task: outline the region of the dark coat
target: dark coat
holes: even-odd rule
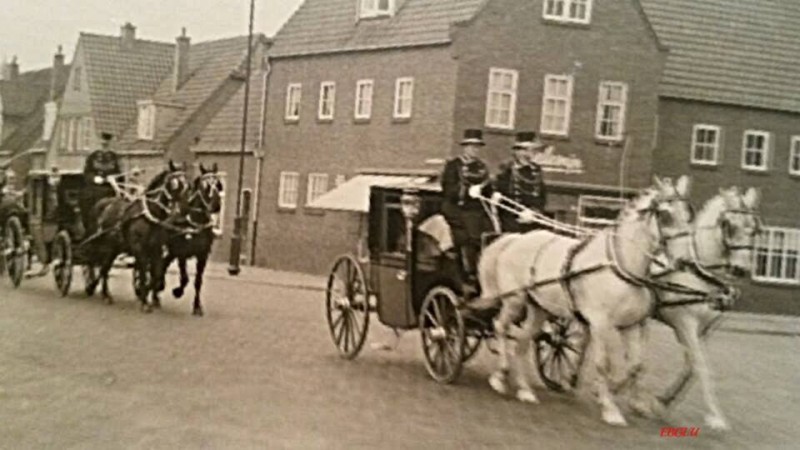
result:
[[[522,166],[511,162],[503,165],[500,172],[494,180],[494,189],[509,198],[533,210],[544,213],[546,201],[546,189],[541,168],[537,163],[530,163]],[[523,232],[538,228],[537,224],[522,224],[517,221],[518,217],[514,214],[500,209],[499,214],[502,230],[506,232]]]
[[[482,233],[491,230],[491,222],[480,200],[469,197],[468,191],[471,186],[486,183],[481,193],[487,196],[491,194],[491,189],[489,169],[484,162],[476,158],[466,163],[462,156],[449,160],[445,166],[441,180],[443,195],[442,213],[451,228],[454,244],[459,247],[469,243],[479,246]]]
[[[88,233],[92,233],[96,228],[97,217],[93,217],[92,210],[97,203],[104,198],[113,197],[115,192],[111,185],[105,182],[99,184],[95,182],[94,177],[99,176],[104,177],[110,175],[116,175],[122,173],[117,155],[113,151],[101,149],[93,152],[86,159],[84,170],[85,188],[81,190],[80,199],[80,204],[81,216],[84,227]]]

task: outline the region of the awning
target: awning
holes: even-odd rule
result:
[[[391,185],[408,183],[418,178],[411,176],[377,175],[357,175],[328,192],[322,195],[307,205],[307,207],[331,210],[361,212],[365,213],[369,211],[369,203],[370,187],[378,185]]]

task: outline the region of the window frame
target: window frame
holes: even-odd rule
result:
[[[290,121],[294,122],[299,121],[301,111],[302,89],[302,83],[289,83],[286,90],[285,109],[285,113],[284,117],[286,121]],[[291,106],[296,103],[296,114],[290,114]],[[292,94],[294,92],[297,92],[296,100]]]
[[[569,136],[571,121],[572,100],[574,91],[574,77],[570,74],[546,74],[544,80],[542,98],[542,103],[540,123],[539,129],[541,134],[545,135],[565,137]],[[567,90],[566,103],[563,120],[564,126],[564,130],[549,129],[545,129],[545,117],[548,115],[547,110],[548,100],[561,101],[565,99],[559,97],[555,97],[548,95],[548,81],[568,81]]]
[[[800,285],[800,229],[796,228],[782,227],[764,227],[761,235],[757,237],[756,243],[753,254],[753,267],[752,280],[760,282],[788,285]],[[778,255],[772,251],[776,248],[772,244],[776,232],[784,232],[784,240],[780,255],[781,259],[781,270],[785,276],[788,266],[787,261],[789,246],[787,242],[791,239],[789,235],[794,234],[795,251],[794,260],[795,278],[790,278],[783,276],[776,277],[771,275],[773,259],[773,257]],[[765,238],[767,251],[765,256],[764,275],[759,275],[759,259],[762,254],[761,249],[764,247],[762,243]]]
[[[717,125],[702,123],[693,125],[692,132],[690,150],[690,162],[694,165],[717,166],[719,163],[722,128]],[[713,160],[697,159],[695,155],[696,146],[698,145],[697,136],[697,132],[701,130],[710,131],[714,131],[716,135],[713,147]],[[707,143],[703,143],[699,145],[707,146]]]
[[[361,79],[356,82],[354,118],[358,120],[367,120],[371,119],[373,106],[374,88],[374,79]],[[363,101],[361,87],[364,86],[369,86],[369,96],[366,100],[368,101]],[[359,107],[361,103],[368,104],[368,110],[365,114],[361,112]]]
[[[592,195],[579,195],[576,216],[576,225],[583,227],[589,227],[598,229],[614,225],[615,219],[593,218],[584,216],[583,212],[585,208],[593,203],[598,206],[603,206],[604,203],[618,205],[620,211],[624,210],[628,200],[615,197]]]
[[[157,113],[155,103],[149,100],[137,101],[137,140],[152,141],[155,136],[156,115]]]
[[[570,7],[573,3],[580,3],[582,0],[545,0],[543,3],[542,18],[549,21],[574,24],[582,24],[587,25],[591,23],[591,18],[593,6],[593,0],[585,0],[586,8],[586,13],[584,18],[572,18],[568,16]],[[548,4],[562,3],[563,7],[561,15],[553,14],[548,14]]]
[[[358,14],[360,19],[364,19],[380,17],[390,17],[394,15],[396,3],[396,0],[387,0],[387,10],[382,10],[379,8],[380,0],[359,0],[358,7],[359,12]],[[367,5],[368,2],[374,5],[374,6]]]
[[[625,134],[628,98],[628,84],[620,81],[601,81],[598,87],[598,99],[596,115],[595,130],[595,138],[599,140],[614,142],[622,141]],[[619,131],[617,135],[611,136],[605,136],[600,134],[601,127],[603,120],[603,107],[607,105],[620,107]],[[607,86],[610,87],[622,87],[622,101],[603,100],[603,88]]]
[[[278,200],[278,207],[285,209],[296,209],[298,205],[299,195],[299,186],[300,176],[299,172],[291,171],[281,171],[279,175]],[[287,186],[286,185],[288,179],[291,179],[294,183],[294,202],[286,202],[285,199]]]
[[[516,109],[518,96],[519,82],[519,71],[514,69],[510,69],[495,67],[490,67],[487,83],[484,125],[488,128],[507,130],[514,130],[516,121]],[[501,96],[508,95],[510,96],[508,115],[509,123],[505,124],[499,121],[492,123],[492,111],[499,111],[501,114],[503,110],[500,107],[492,108],[492,102],[493,94]],[[495,76],[501,77],[507,75],[512,75],[512,88],[508,89],[498,88],[493,88],[492,81]]]
[[[335,107],[336,85],[335,81],[325,81],[320,83],[318,110],[318,120],[333,120],[335,113]],[[324,95],[326,91],[326,88],[330,88],[330,98],[328,101],[330,111],[329,114],[324,114],[324,107],[326,104],[326,99]]]
[[[320,196],[328,192],[329,180],[330,176],[326,173],[322,173],[314,172],[308,174],[307,180],[306,193],[306,205],[308,205],[318,198]],[[316,181],[322,183],[323,187],[322,191],[314,190],[315,185],[314,182]]]
[[[800,175],[800,135],[794,135],[790,137],[789,159],[788,170],[791,175]],[[797,169],[793,169],[793,163],[797,160]]]
[[[393,117],[396,119],[411,119],[413,112],[414,86],[414,77],[401,77],[396,79],[393,112]],[[409,91],[407,97],[401,97],[401,87],[404,83],[409,85]],[[403,101],[408,101],[408,112],[399,111]]]
[[[749,129],[744,131],[743,136],[741,152],[741,168],[745,170],[761,172],[767,171],[769,167],[769,157],[771,141],[771,133],[766,131],[760,130]],[[763,164],[760,166],[747,165],[746,162],[748,153],[747,142],[748,135],[759,136],[764,137],[764,147],[762,150],[762,158]]]

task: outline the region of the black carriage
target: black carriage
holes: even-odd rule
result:
[[[475,355],[483,341],[493,337],[492,311],[477,312],[470,309],[464,299],[455,252],[429,231],[444,222],[439,213],[442,200],[440,185],[434,177],[425,177],[412,182],[371,187],[368,217],[368,258],[359,258],[354,255],[342,255],[335,261],[327,282],[326,299],[327,319],[332,338],[342,357],[352,359],[358,355],[366,340],[371,313],[376,313],[381,323],[397,330],[420,329],[427,371],[437,382],[450,383],[457,379],[465,362]],[[575,387],[586,340],[585,331],[573,322],[553,319],[544,326],[545,331],[536,338],[537,367],[544,382],[555,391]],[[577,363],[567,364],[569,347],[577,335]],[[497,234],[487,234],[485,243]]]
[[[27,214],[22,196],[11,190],[0,193],[0,248],[2,255],[0,259],[0,274],[6,273],[14,287],[19,287],[27,264],[27,248],[25,236]]]

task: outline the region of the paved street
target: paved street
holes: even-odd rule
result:
[[[76,292],[67,298],[57,297],[50,278],[28,281],[18,290],[11,290],[6,279],[0,281],[0,443],[3,449],[272,448],[599,448],[796,448],[799,434],[796,423],[800,415],[797,387],[800,362],[797,337],[718,332],[709,345],[710,358],[716,373],[722,406],[733,428],[723,435],[704,427],[698,386],[662,421],[649,421],[629,415],[630,426],[624,430],[605,426],[584,388],[573,397],[538,390],[541,405],[527,405],[498,397],[485,382],[494,358],[485,350],[466,369],[457,385],[440,387],[426,376],[417,333],[407,333],[394,353],[366,348],[356,361],[339,360],[327,331],[322,293],[219,278],[208,279],[205,294],[206,317],[191,317],[191,301],[164,298],[164,309],[149,315],[141,314],[131,292],[129,275],[118,270],[111,286],[118,302],[110,307]],[[648,386],[662,385],[676,373],[677,346],[664,328],[655,328],[650,338]],[[659,438],[661,426],[693,426],[702,428],[698,438]],[[388,341],[392,333],[373,321],[369,343]]]

